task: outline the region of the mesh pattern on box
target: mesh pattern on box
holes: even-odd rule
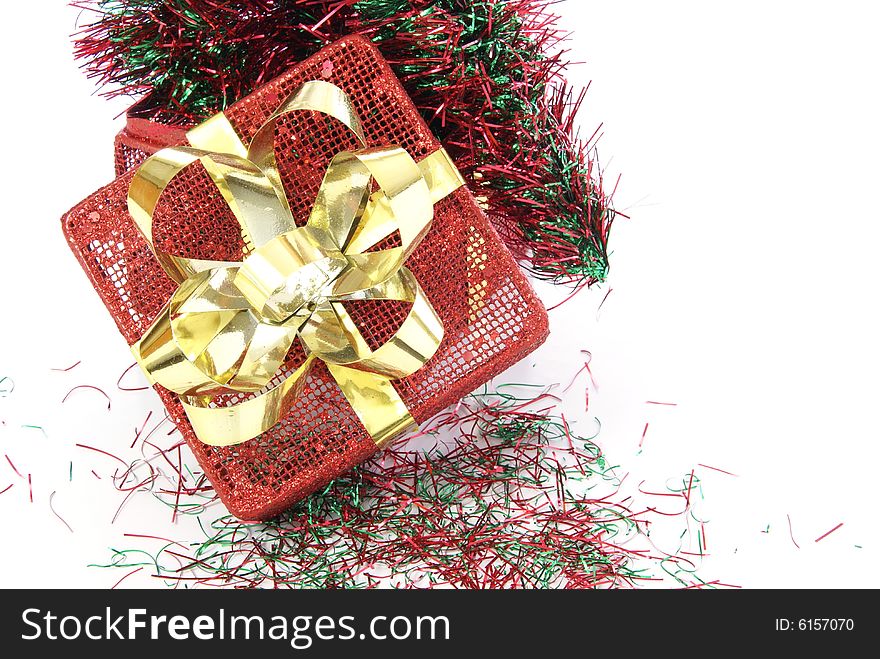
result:
[[[536,348],[548,335],[546,311],[467,189],[461,188],[435,206],[435,218],[428,234],[406,264],[413,271],[444,323],[445,335],[440,348],[424,368],[394,384],[416,420],[422,422],[480,386]],[[175,395],[159,386],[155,388],[229,511],[244,519],[266,519],[280,512],[367,458],[377,449],[322,363],[318,363],[307,378],[303,391],[276,426],[254,439],[234,447],[214,448],[197,440]],[[69,243],[129,344],[143,333],[175,289],[127,214],[126,196],[131,170],[72,209],[62,220]],[[246,143],[282,99],[304,81],[323,77],[344,89],[352,98],[363,121],[368,145],[399,144],[418,160],[440,147],[376,50],[361,38],[349,38],[331,45],[225,111]],[[237,226],[204,171],[193,165],[162,198],[154,216],[157,241],[186,255],[223,259],[239,258],[243,249]],[[305,223],[328,161],[337,151],[356,146],[345,132],[326,119],[306,113],[281,122],[276,139],[280,173],[298,223]],[[394,333],[409,308],[401,302],[347,304],[358,327],[374,348]],[[122,159],[128,171],[142,159],[135,149],[117,149],[117,166]],[[297,342],[284,367],[293,369],[305,356]]]

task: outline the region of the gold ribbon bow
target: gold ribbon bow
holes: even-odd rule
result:
[[[433,204],[464,184],[459,173],[442,147],[417,164],[403,148],[391,146],[340,152],[330,161],[306,226],[297,228],[277,170],[274,143],[278,118],[303,109],[320,112],[343,123],[365,147],[361,123],[346,93],[324,81],[309,81],[287,98],[245,146],[222,111],[186,134],[192,147],[165,148],[146,160],[133,176],[128,193],[129,212],[167,274],[180,285],[132,351],[149,379],[178,394],[199,440],[220,447],[250,440],[275,425],[297,397],[315,359],[322,359],[373,440],[380,445],[416,424],[391,382],[419,370],[437,350],[443,335],[442,323],[411,272],[403,264],[425,235],[433,218]],[[157,249],[153,239],[153,214],[162,192],[185,167],[200,161],[241,226],[247,256],[239,263],[186,258]],[[397,333],[375,350],[370,348],[343,306],[347,300],[399,300],[413,303]],[[307,360],[290,374],[283,364],[297,335],[305,347]],[[369,251],[398,230],[401,246]],[[231,406],[216,398],[238,392]]]

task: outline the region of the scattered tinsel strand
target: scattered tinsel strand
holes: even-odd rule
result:
[[[603,280],[608,268],[607,240],[614,213],[591,155],[591,145],[578,137],[573,124],[584,93],[574,94],[565,81],[560,43],[563,38],[547,0],[359,0],[79,0],[73,3],[94,18],[77,33],[75,50],[89,76],[108,88],[107,95],[152,93],[164,111],[162,121],[191,123],[219,111],[328,43],[347,34],[360,33],[374,40],[435,132],[442,139],[514,254],[538,276],[559,282],[585,284]]]
[[[546,409],[534,409],[545,397],[527,401],[497,393],[469,396],[456,410],[435,419],[432,428],[459,428],[455,442],[426,451],[391,449],[269,523],[244,523],[228,515],[211,520],[204,502],[211,497],[202,480],[175,493],[141,482],[138,486],[198,517],[206,539],[189,544],[167,539],[155,554],[141,549],[116,550],[108,566],[127,570],[145,565],[172,586],[365,588],[388,584],[396,587],[527,588],[597,588],[630,586],[647,577],[632,565],[635,557],[645,558],[644,553],[625,545],[639,533],[644,520],[621,504],[613,503],[615,478],[592,441],[573,435],[564,421]],[[590,496],[594,486],[611,482],[604,495]]]

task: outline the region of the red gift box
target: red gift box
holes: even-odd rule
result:
[[[442,321],[445,334],[437,352],[418,372],[394,382],[395,389],[419,424],[460,399],[537,348],[549,333],[545,309],[471,194],[463,186],[436,204],[431,228],[407,263]],[[311,371],[300,395],[278,424],[254,439],[229,447],[210,446],[197,439],[176,395],[158,385],[154,386],[224,504],[237,517],[248,520],[268,519],[368,458],[378,448],[321,362]],[[418,162],[441,147],[377,50],[361,37],[349,37],[332,44],[224,111],[242,141],[249,141],[282,100],[308,80],[325,80],[345,90],[362,120],[368,146],[399,144]],[[129,344],[137,342],[176,289],[128,214],[127,191],[135,170],[131,169],[69,211],[61,220],[71,248]],[[164,193],[153,215],[156,246],[194,258],[236,261],[242,257],[241,229],[200,165],[194,165],[175,178]],[[356,148],[351,136],[307,112],[279,124],[275,149],[280,175],[298,226],[305,224],[330,159],[341,150]],[[368,343],[379,345],[395,332],[407,310],[403,302],[345,304]],[[169,127],[150,137],[156,122],[144,121],[139,147],[128,133],[129,151],[117,150],[117,166],[132,166],[173,138],[178,145],[186,145],[185,129]],[[306,355],[296,342],[285,364],[296,366]]]

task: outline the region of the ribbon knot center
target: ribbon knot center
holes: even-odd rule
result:
[[[262,319],[268,323],[301,325],[315,309],[325,302],[332,294],[334,282],[349,269],[349,261],[328,234],[307,225],[285,233],[274,238],[250,254],[239,269],[234,281],[235,285]]]

